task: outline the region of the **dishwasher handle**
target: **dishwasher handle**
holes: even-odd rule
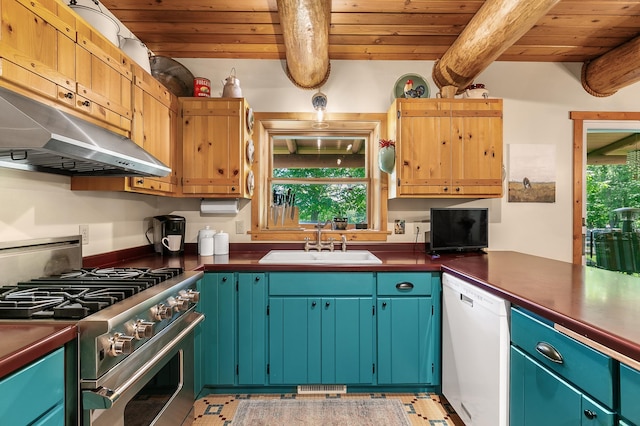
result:
[[[560,352],[550,344],[546,342],[538,342],[535,348],[535,350],[539,353],[544,357],[552,362],[559,364],[563,364],[563,358]]]
[[[471,307],[473,307],[474,301],[472,298],[465,295],[461,293],[460,296],[461,303],[462,302],[467,304]]]

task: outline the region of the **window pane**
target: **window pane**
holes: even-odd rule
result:
[[[333,220],[334,217],[347,217],[349,223],[361,223],[367,221],[367,184],[361,183],[349,184],[345,183],[323,184],[287,184],[277,183],[272,185],[273,204],[289,202],[295,196],[294,205],[299,208],[299,223],[316,223],[320,221]]]

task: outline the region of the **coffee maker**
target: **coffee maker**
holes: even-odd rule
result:
[[[154,252],[162,254],[182,254],[184,251],[184,247],[186,224],[184,217],[175,215],[162,215],[153,217],[152,223]],[[177,252],[171,251],[161,243],[164,238],[170,235],[180,235],[181,237],[180,250]]]

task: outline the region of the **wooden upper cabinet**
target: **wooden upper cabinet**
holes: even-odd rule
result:
[[[389,198],[440,198],[445,197],[472,198],[502,197],[502,99],[396,99],[388,111],[389,138],[396,141],[396,163],[394,172],[390,177]]]
[[[152,191],[158,193],[173,194],[178,180],[176,165],[176,137],[178,100],[176,96],[150,74],[134,64],[133,68],[134,74],[133,100],[134,106],[131,139],[153,156],[172,169],[171,174],[165,177],[131,177],[131,186],[137,190],[144,192]]]
[[[249,104],[242,98],[180,98],[182,122],[181,126],[182,182],[182,193],[186,196],[228,198],[252,198],[254,179],[247,153],[246,146],[251,136],[252,125],[248,126]]]
[[[90,27],[85,21],[78,19],[76,25],[77,31],[76,58],[76,74],[78,99],[75,107],[82,109],[88,114],[108,124],[127,131],[131,131],[132,109],[132,91],[133,79],[131,61],[121,50]]]
[[[76,24],[75,15],[69,7],[55,0],[1,0],[0,5],[1,18],[0,35],[0,85],[29,96],[33,94],[45,101],[67,100],[76,92],[75,60]]]

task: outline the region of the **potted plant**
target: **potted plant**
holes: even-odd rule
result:
[[[395,163],[395,141],[392,140],[380,139],[379,144],[378,161],[380,170],[387,173],[392,173]]]

